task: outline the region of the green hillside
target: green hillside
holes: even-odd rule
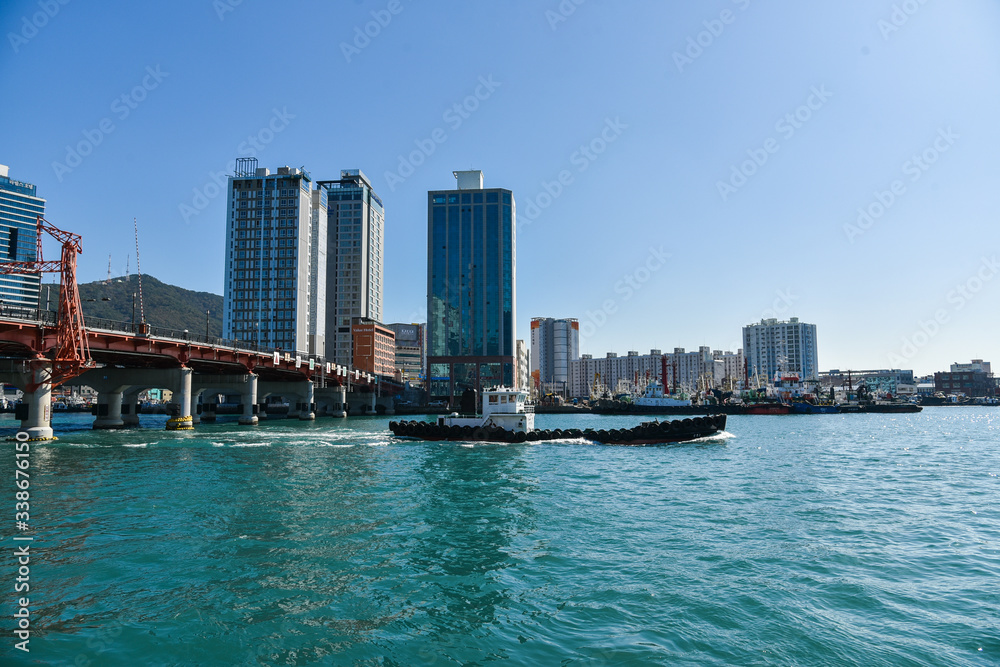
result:
[[[191,291],[165,283],[145,274],[142,278],[143,308],[146,322],[152,325],[179,330],[188,329],[192,334],[205,335],[207,318],[209,336],[221,336],[223,297],[212,293]],[[83,310],[85,318],[95,317],[131,323],[133,317],[133,294],[135,294],[135,322],[140,320],[139,290],[137,276],[112,278],[108,285],[101,281],[79,285]],[[57,286],[42,285],[42,302],[46,300],[46,287],[50,288],[49,307],[54,311],[57,306]]]

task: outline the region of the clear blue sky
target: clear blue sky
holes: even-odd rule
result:
[[[518,336],[526,337],[531,316],[578,317],[584,329],[583,352],[739,346],[742,325],[773,315],[817,323],[822,369],[900,366],[924,373],[977,356],[999,363],[998,335],[1000,212],[1000,5],[992,0],[844,0],[834,3],[747,0],[688,3],[512,0],[504,3],[387,1],[272,3],[200,0],[160,3],[7,0],[0,5],[0,159],[16,178],[37,184],[51,222],[84,235],[81,280],[103,279],[110,253],[116,275],[133,252],[132,217],[139,218],[143,272],[188,288],[222,293],[225,197],[214,195],[211,174],[252,149],[263,166],[303,166],[317,178],[336,178],[342,168],[362,168],[386,203],[385,321],[421,320],[426,292],[426,190],[453,187],[453,169],[482,168],[488,186],[512,189],[523,224],[532,202],[546,206],[518,234]],[[421,144],[412,174],[400,164]],[[66,156],[83,141],[87,156]]]

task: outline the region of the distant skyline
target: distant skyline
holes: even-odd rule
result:
[[[698,4],[540,0],[439,6],[402,0],[276,5],[223,0],[157,4],[10,1],[0,4],[0,90],[0,159],[14,179],[36,184],[51,223],[83,235],[80,282],[100,279],[136,266],[131,219],[138,218],[143,272],[186,288],[223,294],[226,180],[237,157],[256,156],[263,167],[302,166],[317,180],[338,178],[341,169],[362,169],[385,204],[384,322],[426,321],[426,192],[454,188],[453,170],[482,169],[486,187],[511,189],[517,202],[518,338],[529,340],[531,317],[579,318],[581,353],[740,347],[743,326],[768,317],[796,317],[817,327],[820,369],[907,367],[922,375],[973,359],[999,360],[1000,166],[995,156],[1000,142],[1000,4],[989,1],[848,0],[833,4],[715,0]]]

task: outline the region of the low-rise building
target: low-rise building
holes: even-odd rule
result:
[[[353,368],[364,372],[383,377],[393,378],[395,374],[395,335],[392,330],[371,319],[365,318],[354,318],[352,322],[353,356]]]
[[[972,370],[959,372],[943,372],[935,373],[935,391],[945,394],[963,395],[970,398],[983,397],[995,397],[997,393],[996,381],[993,377],[982,370]]]
[[[425,325],[421,323],[406,324],[402,323],[393,323],[385,326],[395,333],[395,367],[397,379],[401,382],[408,383],[413,387],[423,387],[426,369],[426,347],[427,338]]]

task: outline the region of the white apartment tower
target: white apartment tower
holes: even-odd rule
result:
[[[326,256],[328,268],[325,286],[328,302],[325,314],[327,335],[326,360],[348,366],[353,366],[352,322],[354,318],[364,318],[378,322],[382,322],[384,246],[384,210],[382,200],[374,193],[369,179],[359,169],[341,170],[341,180],[317,182],[329,202],[326,211]]]
[[[530,349],[532,374],[536,379],[537,387],[542,393],[553,392],[566,394],[571,381],[570,362],[579,358],[579,324],[577,319],[533,318],[531,322],[531,338]]]
[[[777,372],[796,372],[805,380],[818,379],[817,341],[815,324],[802,323],[794,316],[787,321],[779,321],[773,318],[763,319],[758,323],[748,325],[743,328],[743,346],[748,377],[752,380],[756,374],[762,384],[771,382]]]
[[[273,175],[267,168],[258,168],[255,158],[237,159],[236,175],[229,177],[228,192],[223,327],[225,337],[272,349],[314,356],[324,355],[326,324],[324,317],[326,284],[326,191],[311,191],[311,176],[301,168],[279,167]]]

